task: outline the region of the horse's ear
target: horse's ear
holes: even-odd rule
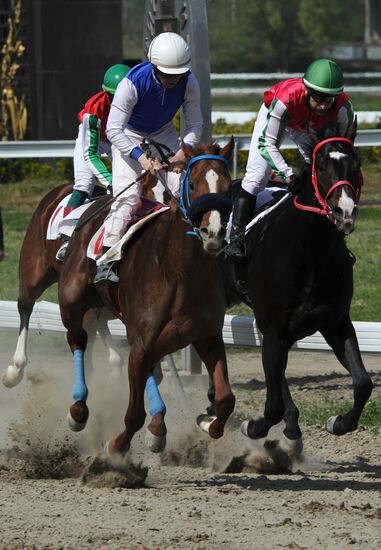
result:
[[[182,143],[182,149],[186,158],[187,162],[188,161],[195,156],[195,153],[192,147],[192,146],[189,145],[183,142]]]
[[[357,116],[355,116],[353,121],[351,125],[349,125],[347,129],[344,137],[351,140],[352,142],[353,143],[355,139],[357,131]]]
[[[233,152],[234,146],[234,138],[232,135],[228,143],[222,148],[221,149],[219,153],[220,155],[229,160],[231,157]]]

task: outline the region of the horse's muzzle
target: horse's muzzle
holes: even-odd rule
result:
[[[342,209],[336,206],[332,210],[332,215],[337,229],[347,235],[354,231],[357,218],[359,210],[357,206],[355,206],[350,213],[344,213]]]

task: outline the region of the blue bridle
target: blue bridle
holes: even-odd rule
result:
[[[189,182],[189,175],[192,167],[197,161],[208,159],[213,160],[217,160],[222,161],[228,169],[229,164],[228,160],[223,157],[218,155],[207,154],[203,154],[194,157],[190,160],[183,179],[180,186],[180,207],[184,217],[188,218],[188,213],[189,207],[191,203],[190,199]]]

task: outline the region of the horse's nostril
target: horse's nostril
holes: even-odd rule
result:
[[[338,219],[343,218],[343,211],[340,207],[336,206],[332,208],[332,212],[335,218]]]
[[[207,227],[200,227],[199,231],[204,235],[208,235],[209,232]]]
[[[357,218],[359,211],[358,207],[356,206],[355,206],[352,211],[352,216],[355,220]]]

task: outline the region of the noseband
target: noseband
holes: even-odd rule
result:
[[[356,190],[352,183],[347,180],[338,180],[331,185],[324,197],[321,194],[318,187],[318,182],[316,164],[316,156],[321,147],[331,142],[348,142],[353,148],[353,143],[350,139],[342,137],[332,137],[319,142],[314,148],[312,156],[312,173],[311,177],[315,196],[321,207],[316,207],[304,205],[298,202],[298,197],[294,197],[294,205],[299,209],[314,212],[320,215],[326,215],[331,221],[335,221],[330,207],[328,204],[328,199],[332,192],[339,187],[345,186],[349,186],[352,190],[354,194],[356,204],[358,204],[361,195],[361,191],[363,184],[363,180],[361,170],[360,171],[360,179],[358,188]]]

